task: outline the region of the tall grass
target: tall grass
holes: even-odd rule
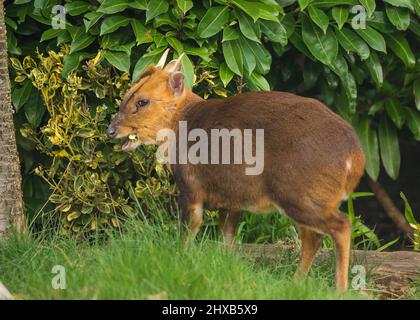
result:
[[[334,274],[333,259],[314,269],[306,281],[293,281],[292,275],[296,267],[297,253],[279,252],[279,257],[275,264],[258,262],[244,257],[203,233],[197,240],[184,250],[181,246],[176,224],[162,225],[133,222],[127,224],[125,232],[108,234],[106,240],[93,239],[90,243],[74,239],[55,236],[51,238],[26,235],[21,236],[12,234],[9,239],[0,241],[0,279],[16,297],[24,299],[359,299],[363,297],[354,292],[341,295],[334,290]],[[66,290],[56,290],[52,288],[52,267],[61,264],[66,270]]]

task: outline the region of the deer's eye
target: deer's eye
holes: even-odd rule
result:
[[[141,99],[137,101],[136,105],[137,109],[136,111],[137,111],[141,108],[144,107],[149,104],[149,100],[147,99]]]

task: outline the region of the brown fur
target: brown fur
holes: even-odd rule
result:
[[[337,209],[343,198],[354,190],[364,171],[365,158],[353,128],[319,101],[282,92],[268,92],[246,93],[224,99],[204,100],[187,90],[175,96],[171,86],[171,75],[163,70],[149,67],[146,76],[142,76],[135,89],[128,92],[119,113],[111,126],[118,129],[118,138],[136,132],[142,141],[154,140],[158,130],[167,127],[177,130],[179,120],[188,120],[188,129],[201,128],[209,132],[214,128],[264,129],[264,172],[260,175],[245,175],[245,164],[171,165],[180,193],[180,204],[185,225],[190,225],[194,236],[202,222],[201,206],[210,209],[221,209],[223,213],[221,221],[227,241],[231,242],[237,221],[237,212],[244,209],[257,208],[266,209],[273,205],[282,209],[301,226],[302,253],[299,273],[307,273],[321,242],[323,234],[331,235],[335,243],[337,260],[337,288],[346,291],[351,227],[347,218],[339,214]],[[133,115],[133,103],[141,97],[151,98],[151,104]],[[225,216],[229,211],[234,213],[231,217]]]

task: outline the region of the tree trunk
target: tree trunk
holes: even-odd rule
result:
[[[20,166],[15,137],[13,118],[13,108],[11,103],[10,84],[8,69],[7,42],[4,9],[4,2],[0,0],[0,235],[4,233],[9,226],[14,226],[18,231],[22,231],[24,227],[23,207],[22,202],[21,183]]]

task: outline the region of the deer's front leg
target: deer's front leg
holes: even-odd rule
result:
[[[203,222],[203,207],[202,202],[193,201],[190,199],[183,198],[181,202],[181,214],[182,242],[184,247],[187,246],[190,241],[194,239],[200,228]]]

